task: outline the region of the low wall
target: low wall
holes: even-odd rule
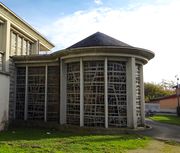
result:
[[[8,119],[8,115],[9,101],[9,85],[10,81],[9,79],[9,75],[5,74],[1,72],[0,73],[0,131],[4,129],[6,122],[7,124]]]
[[[145,110],[146,112],[150,111],[158,113],[176,113],[176,108],[161,108],[161,105],[158,103],[145,103]]]
[[[176,109],[160,109],[160,112],[165,113],[176,113]]]
[[[145,103],[145,110],[146,112],[150,111],[155,112],[160,112],[160,105],[155,103]]]

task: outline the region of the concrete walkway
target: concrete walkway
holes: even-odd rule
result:
[[[147,119],[146,122],[146,124],[151,126],[153,128],[151,129],[150,129],[142,131],[138,131],[138,134],[140,134],[153,137],[157,139],[166,140],[171,140],[180,142],[180,126],[173,125],[162,123],[161,123]]]

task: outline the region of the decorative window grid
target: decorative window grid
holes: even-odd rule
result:
[[[141,96],[140,81],[140,70],[141,66],[138,64],[136,64],[136,109],[137,121],[137,125],[140,126],[142,122],[140,121],[142,120],[141,115]]]
[[[9,58],[9,67],[10,81],[9,96],[9,119],[14,119],[15,107],[14,108],[15,104],[15,97],[16,81],[16,69],[15,64],[12,58]]]
[[[68,63],[67,66],[67,124],[78,125],[80,124],[80,64],[79,62],[76,62],[72,63]]]
[[[44,120],[44,113],[45,95],[45,67],[29,67],[28,70],[28,120]]]
[[[47,84],[47,121],[59,121],[59,108],[60,110],[59,105],[59,67],[57,66],[48,66],[48,75],[47,79],[48,77]]]
[[[126,127],[127,125],[127,102],[126,93],[127,95],[126,86],[126,63],[124,62],[109,61],[108,64],[108,123],[109,127]]]
[[[84,62],[84,125],[87,126],[100,126],[104,127],[105,121],[105,115],[104,108],[105,110],[104,103],[104,61],[87,61],[89,62]]]
[[[17,75],[16,79],[17,77],[16,84],[16,119],[21,120],[25,119],[24,118],[25,101],[25,84],[26,80],[25,82],[26,74],[26,68],[24,67],[18,67],[17,70]]]

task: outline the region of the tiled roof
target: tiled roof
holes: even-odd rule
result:
[[[86,47],[104,46],[110,46],[125,47],[133,47],[129,45],[116,39],[109,36],[100,32],[97,32],[92,35],[84,39],[69,47],[67,49],[77,48]]]

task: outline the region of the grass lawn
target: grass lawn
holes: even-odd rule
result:
[[[74,132],[70,132],[52,131],[36,129],[28,129],[15,129],[3,132],[0,133],[0,153],[124,153],[130,150],[142,148],[146,147],[151,140],[150,138],[129,134],[104,135],[100,134],[92,134],[82,133],[78,134]]]
[[[151,140],[148,145],[144,148],[141,148],[133,150],[129,150],[128,153],[179,153],[180,151],[180,144],[175,142],[169,141],[171,142],[165,141]]]
[[[159,122],[171,124],[180,125],[180,117],[169,115],[155,115],[151,117],[149,117],[149,118],[155,121],[158,121]]]

